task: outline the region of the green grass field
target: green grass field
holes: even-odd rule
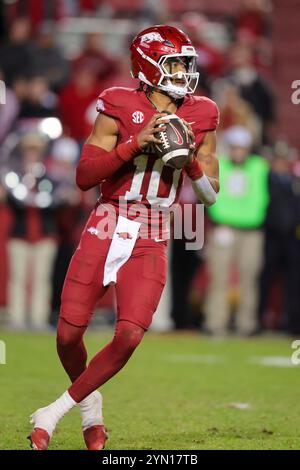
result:
[[[103,387],[105,420],[110,436],[105,449],[300,449],[300,366],[290,365],[291,339],[272,337],[243,340],[239,339],[213,340],[197,335],[163,335],[148,333],[144,341],[128,364],[119,374]],[[26,437],[30,431],[29,416],[37,408],[45,405],[52,401],[68,387],[68,381],[56,355],[54,334],[20,334],[0,331],[0,340],[5,341],[7,352],[7,365],[0,365],[1,383],[0,413],[1,417],[0,436],[0,449],[28,449]],[[73,409],[61,422],[51,442],[51,449],[84,449],[78,409]],[[90,355],[94,353],[111,337],[107,334],[91,333],[86,337]],[[262,361],[275,361],[275,365],[262,365]]]

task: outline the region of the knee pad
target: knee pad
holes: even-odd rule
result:
[[[145,331],[142,327],[128,321],[117,321],[116,329],[113,341],[114,345],[119,349],[129,354],[130,354],[134,351],[141,341],[144,335]]]
[[[66,321],[62,318],[59,318],[57,329],[57,344],[62,347],[72,346],[80,342],[87,327],[80,327],[72,325]]]

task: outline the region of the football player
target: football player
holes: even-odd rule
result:
[[[179,29],[164,24],[146,29],[135,37],[131,45],[132,75],[140,80],[139,89],[113,88],[105,90],[99,97],[97,108],[99,113],[92,133],[83,147],[77,170],[77,185],[84,191],[101,184],[101,196],[90,216],[69,267],[62,294],[60,315],[57,331],[57,351],[62,364],[73,384],[54,402],[36,411],[31,417],[34,428],[30,436],[31,446],[35,449],[47,449],[54,430],[59,420],[75,405],[79,404],[82,417],[82,425],[85,442],[88,449],[100,450],[104,447],[107,437],[102,414],[102,396],[97,390],[123,367],[136,349],[150,325],[166,281],[166,240],[161,236],[140,236],[148,230],[149,219],[145,213],[138,219],[132,216],[135,204],[150,213],[156,207],[168,208],[177,200],[184,174],[190,178],[198,198],[206,205],[214,204],[219,189],[215,131],[218,123],[218,109],[214,102],[204,96],[193,96],[198,80],[196,69],[196,52],[188,37]],[[163,165],[162,160],[153,153],[151,145],[161,143],[157,136],[159,120],[168,113],[175,113],[186,122],[192,140],[191,149],[192,157],[182,171]],[[83,336],[90,321],[95,304],[105,293],[110,284],[115,284],[117,303],[117,316],[114,336],[110,342],[94,356],[88,365]],[[103,227],[114,215],[117,219],[110,236],[103,237]]]

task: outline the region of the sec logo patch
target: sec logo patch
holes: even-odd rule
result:
[[[139,124],[143,122],[144,120],[144,116],[143,112],[140,111],[136,111],[132,113],[132,120],[134,123]]]

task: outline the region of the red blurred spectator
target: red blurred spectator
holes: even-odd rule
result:
[[[100,86],[96,76],[94,70],[90,68],[89,64],[82,63],[81,66],[76,67],[71,83],[64,87],[59,97],[59,109],[64,129],[65,134],[73,138],[79,142],[83,142],[91,132],[95,115],[91,117],[91,110],[95,110],[97,98],[102,89]]]
[[[241,97],[237,87],[227,82],[226,85],[219,90],[220,96],[218,100],[218,103],[220,111],[220,121],[219,130],[224,131],[233,126],[244,126],[251,132],[255,145],[261,145],[261,122],[259,118],[253,110],[250,104]]]
[[[269,2],[267,2],[264,0],[244,0],[244,4],[237,19],[236,26],[236,31],[238,38],[240,35],[245,36],[252,37],[253,39],[265,36],[266,32],[266,9]]]
[[[46,20],[57,20],[61,18],[64,14],[65,9],[63,4],[64,2],[60,0],[16,0],[14,1],[6,2],[5,9],[5,15],[8,21],[10,28],[12,23],[19,17],[24,17],[28,18],[31,24],[33,32],[36,32],[41,24]]]
[[[93,14],[97,9],[101,1],[97,0],[79,0],[79,7],[82,12],[82,13],[86,13]]]
[[[138,79],[132,78],[129,71],[131,66],[128,56],[123,56],[125,57],[120,58],[118,64],[118,68],[115,74],[107,80],[108,81],[103,82],[103,89],[116,86],[120,87],[138,88],[140,83]]]
[[[76,69],[80,68],[83,64],[88,67],[92,70],[99,80],[107,79],[112,76],[117,70],[117,63],[107,52],[102,42],[102,36],[98,33],[88,33],[85,38],[85,43],[82,52],[73,62],[75,70]]]
[[[224,70],[225,62],[223,54],[217,49],[208,43],[204,36],[204,28],[207,27],[209,22],[204,15],[193,12],[183,14],[182,20],[183,28],[190,38],[197,52],[198,56],[197,61],[200,68],[209,76],[220,76]]]
[[[273,78],[270,75],[270,68],[272,61],[272,43],[268,37],[269,27],[269,22],[266,14],[269,8],[269,0],[245,0],[244,2],[243,9],[241,10],[236,22],[236,38],[239,43],[252,48],[253,52],[253,65],[269,79]]]

